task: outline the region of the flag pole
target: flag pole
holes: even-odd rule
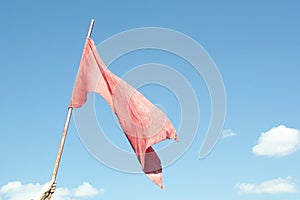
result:
[[[56,160],[53,171],[52,176],[52,180],[56,180],[58,170],[62,154],[64,146],[67,133],[69,124],[70,122],[71,117],[73,108],[69,106],[66,119],[62,135],[61,139],[60,144],[57,155]],[[88,39],[91,35],[94,23],[94,19],[92,19],[90,23],[90,26],[88,32],[87,37]],[[50,200],[52,195],[51,193],[48,198],[48,200]]]

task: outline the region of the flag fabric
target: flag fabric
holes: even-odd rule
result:
[[[102,96],[115,113],[125,134],[133,149],[138,159],[145,174],[155,183],[162,188],[162,172],[161,161],[151,146],[166,139],[177,139],[176,131],[170,121],[162,111],[147,99],[138,91],[126,82],[111,72],[104,63],[98,53],[95,44],[91,38],[87,38],[75,83],[71,101],[70,107],[75,108],[81,107],[86,101],[88,92],[96,92]]]

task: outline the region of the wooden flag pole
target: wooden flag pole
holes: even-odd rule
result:
[[[66,120],[63,131],[58,152],[52,175],[52,180],[56,180],[56,178],[60,162],[62,154],[62,153],[64,146],[67,133],[70,120],[71,119],[72,111],[73,108],[71,107],[67,109],[69,110],[68,111]]]
[[[64,146],[67,133],[69,124],[70,122],[71,117],[73,108],[71,107],[69,107],[63,131],[57,156],[52,175],[52,180],[56,180],[58,170],[62,154]],[[94,23],[94,19],[92,19],[90,23],[90,26],[88,32],[87,37],[88,39],[91,35]],[[52,195],[51,193],[48,198],[48,200],[50,200]]]

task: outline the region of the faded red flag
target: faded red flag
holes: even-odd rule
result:
[[[176,131],[171,123],[164,113],[147,99],[138,91],[126,82],[111,72],[106,66],[99,55],[92,39],[87,38],[74,88],[70,105],[73,108],[80,108],[86,101],[88,91],[89,92],[95,92],[99,94],[104,98],[115,113],[125,134],[129,141],[146,175],[155,183],[162,188],[162,169],[160,159],[151,146],[161,141],[168,139],[177,139]]]

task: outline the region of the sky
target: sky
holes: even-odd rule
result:
[[[57,188],[53,200],[112,199],[189,199],[272,200],[295,200],[300,198],[300,150],[300,95],[299,90],[300,76],[300,3],[296,1],[189,1],[79,1],[13,1],[1,1],[0,12],[1,35],[0,40],[0,82],[1,99],[0,110],[0,153],[2,161],[0,167],[0,200],[31,199],[46,182],[50,180],[85,40],[90,20],[95,19],[92,37],[99,49],[113,52],[124,46],[100,48],[104,41],[119,33],[137,28],[154,27],[177,31],[200,45],[215,63],[224,86],[226,97],[226,116],[221,136],[211,152],[204,159],[199,159],[199,151],[211,122],[212,109],[211,96],[205,77],[198,74],[190,63],[179,55],[157,49],[142,49],[133,51],[121,56],[108,66],[112,72],[124,78],[134,70],[150,63],[150,68],[156,63],[167,66],[170,71],[175,72],[187,82],[197,101],[195,108],[191,98],[189,105],[195,110],[199,109],[199,115],[195,116],[188,112],[183,116],[184,108],[181,93],[172,91],[170,86],[182,87],[181,83],[171,75],[158,70],[157,74],[169,80],[175,80],[175,84],[162,86],[154,81],[137,89],[165,112],[178,131],[184,122],[189,126],[198,128],[192,133],[178,132],[179,139],[178,146],[190,134],[195,134],[187,148],[168,165],[163,168],[163,183],[166,189],[162,190],[154,184],[142,173],[129,173],[115,166],[109,166],[99,160],[83,140],[86,133],[79,130],[81,121],[72,117],[57,178]],[[128,152],[132,151],[112,112],[100,96],[90,96],[93,101],[98,122],[113,145]],[[141,76],[127,76],[128,82],[145,81],[154,77],[148,73]],[[175,142],[171,141],[155,146],[156,150],[167,149]],[[161,155],[162,163],[174,154]],[[148,40],[142,36],[127,41],[130,45],[140,38]],[[99,151],[107,153],[99,140]],[[111,156],[110,159],[118,162],[120,158]],[[197,51],[188,52],[197,57]]]

